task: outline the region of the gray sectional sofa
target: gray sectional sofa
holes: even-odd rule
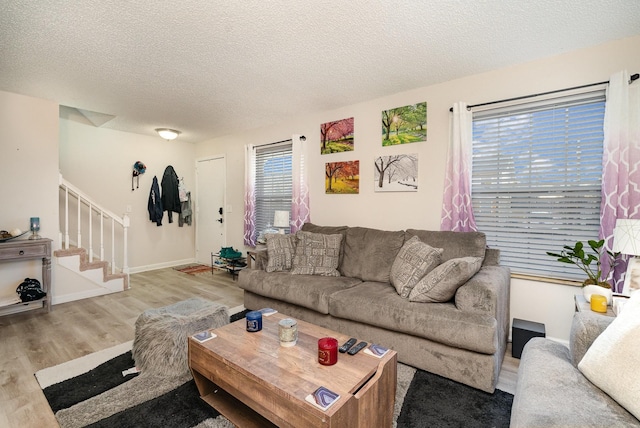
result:
[[[273,308],[294,318],[313,323],[371,343],[381,344],[397,351],[399,361],[488,392],[494,392],[507,342],[509,321],[510,273],[509,268],[499,265],[499,250],[486,248],[485,234],[475,232],[452,232],[409,229],[405,231],[387,231],[358,227],[324,227],[308,223],[289,241],[279,238],[279,247],[272,246],[267,240],[267,249],[258,252],[254,268],[240,271],[238,283],[244,290],[244,304],[247,309]],[[417,300],[405,290],[400,294],[396,287],[403,272],[398,272],[398,266],[407,266],[396,259],[400,255],[411,260],[410,245],[417,242],[440,251],[439,267],[454,266],[461,260],[478,260],[477,271],[461,284],[450,283],[461,273],[453,269],[440,279],[454,287],[450,297],[445,293],[443,302],[430,302],[429,293],[438,288],[438,284],[429,284],[426,276],[410,291],[429,290],[426,294],[417,293]],[[317,249],[311,248],[307,238],[312,240],[319,237],[332,242],[337,269],[333,270],[317,260]],[[298,266],[303,243],[307,249],[308,260],[320,267],[314,272]],[[275,257],[288,268],[273,269]]]
[[[510,426],[514,428],[555,427],[640,427],[640,421],[611,397],[583,375],[578,365],[595,340],[613,322],[614,318],[591,312],[577,312],[574,316],[570,337],[570,348],[549,339],[541,338],[533,338],[525,345],[519,367],[517,385],[512,408]],[[629,362],[630,370],[637,370],[633,362]]]

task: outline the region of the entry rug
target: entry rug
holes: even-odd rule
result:
[[[185,273],[192,275],[196,275],[204,273],[211,273],[212,271],[211,266],[200,264],[188,264],[190,265],[177,266],[172,269]]]
[[[122,372],[134,366],[130,350],[132,341],[38,372],[36,376],[51,407],[62,428],[84,427],[113,427],[232,428],[232,424],[202,400],[190,375],[180,378],[153,378],[133,375],[123,376]],[[492,395],[427,372],[398,363],[398,382],[394,415],[394,426],[411,428],[422,427],[508,427],[513,396],[497,389]],[[243,317],[246,310],[233,317]]]

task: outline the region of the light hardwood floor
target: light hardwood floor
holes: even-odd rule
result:
[[[192,297],[197,296],[234,308],[243,304],[243,292],[226,273],[191,275],[182,273],[170,268],[131,275],[131,289],[127,291],[53,306],[51,313],[33,312],[0,317],[0,427],[17,428],[56,427],[57,423],[34,376],[34,372],[134,339],[134,322],[145,309],[164,306]],[[512,359],[510,345],[507,350],[498,385],[501,389],[514,393],[519,359]]]

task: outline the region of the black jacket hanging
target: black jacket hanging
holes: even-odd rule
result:
[[[158,226],[162,226],[163,209],[157,177],[154,175],[152,183],[149,197],[148,202],[148,209],[150,221],[155,222]]]
[[[168,217],[169,223],[173,223],[172,212],[181,213],[181,203],[179,197],[179,191],[178,186],[179,182],[178,177],[173,167],[170,165],[165,168],[161,184],[162,188],[162,194],[161,198],[163,210],[168,212]]]

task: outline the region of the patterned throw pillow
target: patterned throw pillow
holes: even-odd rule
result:
[[[295,235],[275,234],[266,234],[265,237],[267,242],[268,262],[265,270],[268,272],[285,271],[289,271],[292,267],[296,244],[296,239]]]
[[[292,274],[320,275],[327,276],[341,276],[337,269],[339,261],[340,250],[342,238],[342,234],[334,234],[330,235],[299,231],[295,234],[298,240],[295,250],[295,254],[293,262]]]
[[[418,282],[409,295],[409,300],[413,302],[447,302],[454,296],[458,288],[467,281],[480,270],[483,259],[479,257],[464,257],[462,258],[450,259],[434,269]]]
[[[391,269],[390,278],[391,283],[401,297],[407,298],[418,281],[440,264],[443,251],[441,248],[434,248],[423,242],[416,236],[405,242],[395,259]]]

